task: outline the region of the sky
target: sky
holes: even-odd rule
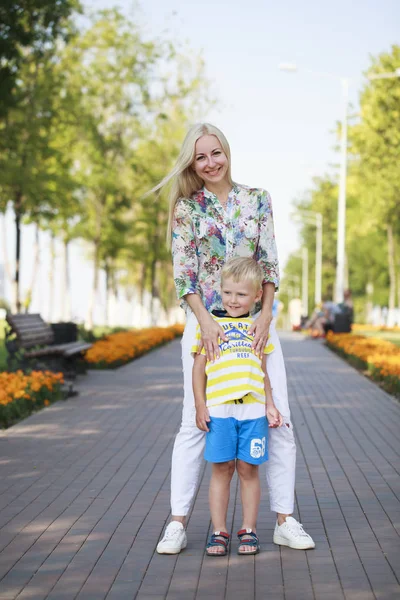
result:
[[[390,51],[391,45],[400,43],[400,0],[303,0],[245,0],[147,0],[134,9],[131,1],[83,0],[87,9],[100,9],[118,6],[125,12],[136,15],[149,37],[161,35],[166,31],[169,37],[187,44],[194,53],[201,53],[205,62],[206,74],[211,81],[212,94],[218,98],[218,106],[201,118],[218,126],[225,134],[231,146],[233,179],[239,183],[267,189],[272,196],[277,244],[282,270],[290,253],[298,248],[297,225],[290,218],[292,203],[312,188],[312,177],[338,170],[338,156],[335,152],[335,125],[342,115],[341,77],[350,78],[350,113],[357,113],[359,94],[366,81],[363,75],[370,65],[370,57]],[[82,246],[76,245],[72,253],[74,276],[79,282],[80,295],[73,298],[74,314],[81,317],[88,303],[81,298],[88,293],[91,277],[90,265],[82,261]],[[297,73],[284,72],[277,67],[281,63],[297,63]],[[331,73],[337,77],[322,77],[309,71]],[[31,243],[31,232],[27,230],[25,254]],[[11,230],[8,244],[13,243]],[[45,302],[36,298],[34,303]]]

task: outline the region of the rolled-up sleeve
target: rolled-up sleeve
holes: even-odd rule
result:
[[[192,220],[186,203],[184,199],[179,199],[175,207],[172,228],[172,248],[174,279],[178,299],[182,299],[185,295],[199,292],[198,285],[198,260]]]
[[[276,291],[279,287],[279,265],[274,230],[272,203],[269,193],[264,190],[261,194],[260,198],[259,215],[259,224],[260,230],[259,241],[256,254],[256,259],[262,268],[264,275],[264,283],[270,282],[274,283]]]

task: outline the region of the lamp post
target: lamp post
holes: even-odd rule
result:
[[[307,317],[308,313],[308,251],[307,247],[303,247],[302,250],[302,304],[303,316]]]
[[[347,164],[347,118],[349,79],[338,76],[330,73],[313,71],[309,69],[304,69],[304,71],[318,76],[333,78],[341,81],[342,91],[343,109],[341,123],[340,158],[340,172],[339,183],[338,206],[337,229],[337,245],[336,268],[335,300],[339,303],[343,301],[345,273],[345,242],[346,220],[346,186]],[[283,63],[279,65],[279,69],[289,72],[297,72],[298,69],[296,64],[288,63]]]
[[[345,244],[346,222],[346,188],[347,166],[347,116],[349,79],[341,79],[342,88],[343,108],[341,127],[340,156],[340,167],[339,190],[338,206],[337,229],[337,244],[336,275],[335,298],[337,303],[342,303],[344,296],[345,264]]]
[[[322,297],[322,235],[323,219],[321,213],[309,210],[301,210],[300,215],[303,221],[312,225],[316,226],[316,252],[315,275],[315,287],[314,300],[316,306],[321,303]]]
[[[400,77],[400,67],[394,70],[394,72],[376,73],[372,73],[367,75],[368,79],[372,80],[383,79],[395,78]]]

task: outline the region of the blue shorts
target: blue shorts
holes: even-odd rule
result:
[[[268,422],[265,416],[257,419],[242,420],[238,420],[232,417],[226,418],[218,418],[210,416],[209,431],[206,435],[206,442],[204,458],[208,461],[214,463],[218,463],[227,462],[235,459],[239,459],[249,464],[260,465],[268,460]]]

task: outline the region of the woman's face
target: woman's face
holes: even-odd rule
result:
[[[195,172],[204,182],[206,186],[218,183],[228,179],[228,172],[229,166],[228,159],[217,137],[213,135],[205,135],[197,140],[195,147],[195,156],[193,166]]]

